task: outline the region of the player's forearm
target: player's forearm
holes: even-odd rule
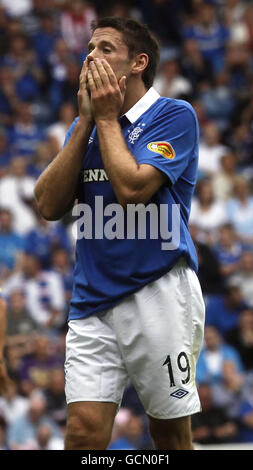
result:
[[[138,194],[142,185],[142,181],[140,167],[126,145],[119,123],[116,121],[96,121],[99,141],[104,167],[110,182],[113,188],[119,203],[124,206],[128,203],[134,203],[138,202]]]
[[[79,120],[76,125],[72,135],[64,148],[59,153],[53,161],[42,174],[38,180],[35,189],[35,195],[39,209],[43,217],[49,220],[56,220],[60,218],[70,209],[74,202],[77,190],[83,158],[87,145],[90,134],[92,130],[92,124]]]

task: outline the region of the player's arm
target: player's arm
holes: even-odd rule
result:
[[[148,164],[141,164],[139,165],[127,147],[118,122],[117,121],[111,122],[102,121],[97,123],[97,128],[102,156],[106,172],[119,202],[124,207],[128,204],[146,203],[157,190],[165,183],[167,179],[166,175],[154,167]]]
[[[87,68],[85,62],[80,75],[80,86],[78,94],[79,113],[80,117],[76,124],[73,132],[65,147],[61,150],[52,162],[46,169],[39,178],[35,187],[35,197],[37,201],[38,207],[43,217],[48,220],[56,220],[62,217],[73,205],[76,198],[83,158],[94,123],[91,110],[90,99],[87,87]]]
[[[111,184],[118,200],[121,205],[125,206],[129,203],[146,203],[157,190],[168,180],[165,174],[149,164],[138,164],[126,145],[118,120],[118,116],[123,103],[125,88],[125,83],[124,76],[118,83],[112,70],[106,61],[97,61],[90,64],[90,69],[88,73],[88,81],[91,92],[91,97],[94,115],[96,123],[102,157],[105,169]]]

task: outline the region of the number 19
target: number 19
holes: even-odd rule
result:
[[[182,384],[186,384],[189,382],[190,378],[190,365],[189,360],[186,353],[182,352],[178,355],[177,360],[177,365],[180,371],[184,373],[187,372],[187,374],[186,378],[182,379]],[[170,355],[168,355],[163,365],[167,365],[170,381],[170,387],[176,386],[175,385],[173,370]]]

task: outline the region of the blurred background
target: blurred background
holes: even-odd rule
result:
[[[77,94],[81,64],[86,57],[91,21],[97,17],[110,15],[132,17],[148,24],[161,42],[161,62],[154,85],[160,95],[188,100],[196,110],[200,126],[200,151],[198,179],[190,219],[190,229],[199,257],[199,277],[206,304],[205,340],[197,368],[197,380],[203,411],[192,418],[193,437],[198,446],[222,444],[253,443],[253,131],[253,1],[233,0],[147,0],[109,1],[95,0],[88,2],[80,0],[0,0],[0,286],[8,304],[5,358],[12,384],[0,398],[0,449],[63,449],[66,415],[63,368],[67,316],[73,281],[74,241],[72,234],[72,216],[66,216],[61,222],[47,222],[38,214],[33,195],[35,181],[61,148],[66,131],[77,114]],[[116,419],[110,449],[152,449],[144,411],[133,387],[129,383]]]

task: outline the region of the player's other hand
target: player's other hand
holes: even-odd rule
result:
[[[84,119],[87,124],[95,122],[94,121],[94,119],[92,111],[90,94],[88,86],[88,76],[87,78],[88,70],[88,63],[87,59],[86,59],[83,64],[79,79],[79,83],[78,100],[79,113],[80,119]]]
[[[89,62],[88,75],[88,84],[91,94],[91,99],[93,114],[96,122],[100,120],[112,121],[119,118],[124,100],[126,88],[126,77],[122,76],[119,81],[117,79],[109,63],[104,59],[97,59]]]

